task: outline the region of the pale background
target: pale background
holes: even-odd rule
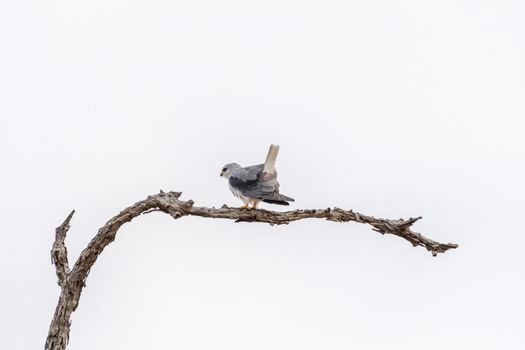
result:
[[[365,225],[306,220],[282,227],[197,218],[173,219],[158,213],[138,218],[123,228],[92,269],[73,322],[69,349],[522,349],[524,340],[524,247],[525,147],[523,118],[525,114],[525,3],[521,1],[316,1],[237,2],[223,1],[103,1],[3,1],[0,5],[0,49],[1,272],[0,325],[3,349],[42,349],[59,292],[49,254],[55,228],[73,208],[77,209],[67,240],[71,264],[105,221],[127,206],[161,189],[183,191],[183,197],[205,206],[240,205],[218,175],[223,164],[234,161],[246,166],[263,161],[270,142],[282,145],[277,165],[282,192],[297,199],[292,208],[322,208],[336,206],[388,218],[424,216],[414,228],[436,240],[459,243],[461,248],[436,257],[394,236],[380,236]]]

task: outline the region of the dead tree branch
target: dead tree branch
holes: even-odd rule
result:
[[[61,292],[51,324],[45,346],[46,350],[64,350],[68,343],[71,323],[70,319],[71,315],[76,309],[83,289],[90,270],[105,247],[113,241],[120,227],[125,223],[140,215],[154,211],[159,211],[169,214],[175,219],[189,215],[213,218],[231,219],[237,222],[259,222],[280,225],[307,218],[318,218],[336,222],[344,222],[353,221],[371,225],[374,231],[384,234],[392,234],[408,240],[413,246],[423,246],[435,256],[439,253],[443,253],[450,249],[458,248],[457,244],[437,242],[411,230],[411,226],[422,217],[393,220],[383,219],[365,215],[349,210],[336,208],[288,211],[284,212],[277,212],[258,209],[254,210],[249,209],[231,208],[224,205],[221,209],[201,207],[195,207],[193,200],[183,201],[179,200],[181,193],[177,192],[161,192],[136,203],[125,209],[108,221],[98,232],[88,245],[82,252],[71,270],[69,269],[67,251],[64,242],[74,211],[70,213],[63,223],[56,230],[55,242],[52,247],[51,256],[56,272]]]

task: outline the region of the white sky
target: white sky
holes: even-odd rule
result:
[[[183,197],[205,206],[240,205],[218,174],[223,164],[234,161],[246,166],[262,162],[270,142],[282,145],[277,165],[282,192],[297,199],[292,208],[340,207],[388,218],[424,216],[414,228],[436,240],[459,243],[461,248],[436,257],[393,236],[381,236],[362,225],[307,220],[283,227],[196,218],[171,219],[168,215],[151,214],[127,224],[95,264],[74,317],[69,349],[422,349],[517,349],[523,346],[525,301],[523,212],[525,193],[525,125],[525,3],[521,1],[316,1],[236,2],[226,1],[19,1],[0,3],[0,160],[3,167],[0,184],[2,294],[0,298],[2,349],[42,349],[59,292],[49,254],[55,228],[73,207],[77,210],[67,241],[71,264],[105,221],[128,205],[162,189],[184,191]]]

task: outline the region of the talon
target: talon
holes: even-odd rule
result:
[[[248,209],[248,203],[245,204],[240,207],[242,209]]]

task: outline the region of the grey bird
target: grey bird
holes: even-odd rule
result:
[[[271,144],[269,150],[265,163],[246,167],[242,167],[236,163],[230,163],[225,165],[222,169],[220,175],[228,180],[230,189],[233,195],[241,199],[244,204],[241,208],[249,208],[250,203],[253,209],[257,209],[257,204],[262,201],[268,203],[282,205],[287,205],[295,200],[279,193],[279,184],[277,181],[277,173],[275,167],[275,163],[280,146]]]

